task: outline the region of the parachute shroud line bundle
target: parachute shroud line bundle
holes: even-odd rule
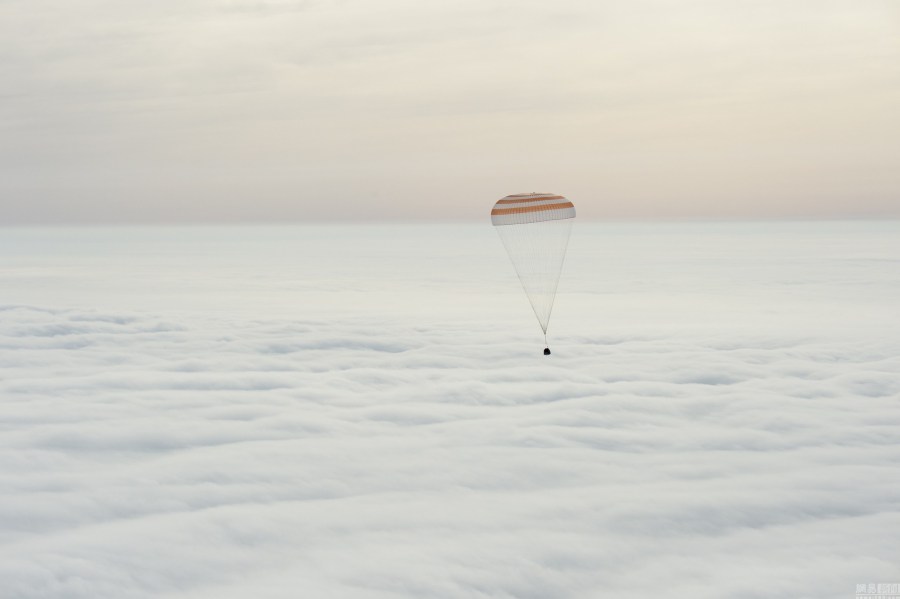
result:
[[[574,205],[566,197],[549,193],[527,193],[507,196],[497,202],[491,212],[491,219],[505,247],[543,331],[546,345],[546,335],[575,213]],[[548,344],[544,355],[550,353]]]

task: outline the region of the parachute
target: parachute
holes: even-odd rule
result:
[[[550,354],[547,336],[549,322],[575,213],[574,205],[563,196],[547,193],[512,194],[496,202],[491,212],[491,220],[505,247],[543,331],[545,340],[545,356]]]

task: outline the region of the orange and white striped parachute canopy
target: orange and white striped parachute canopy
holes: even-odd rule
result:
[[[575,217],[575,208],[571,201],[560,195],[549,193],[526,193],[506,196],[495,203],[491,212],[491,218],[493,226],[514,225],[556,220],[570,219]]]
[[[573,203],[564,197],[550,193],[528,193],[508,195],[495,203],[491,212],[492,223],[505,247],[545,335],[545,339],[572,226],[576,214]]]

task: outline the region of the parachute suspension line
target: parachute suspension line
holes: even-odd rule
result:
[[[570,234],[572,218],[540,221],[515,225],[498,225],[496,229],[507,251],[533,310],[543,333],[547,332],[558,283]]]

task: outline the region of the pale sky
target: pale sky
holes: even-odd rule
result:
[[[855,218],[900,216],[900,0],[554,0],[162,0],[0,0],[0,224],[44,223],[309,221],[351,219],[485,219],[496,198],[534,190],[561,193],[574,200],[581,218]]]

